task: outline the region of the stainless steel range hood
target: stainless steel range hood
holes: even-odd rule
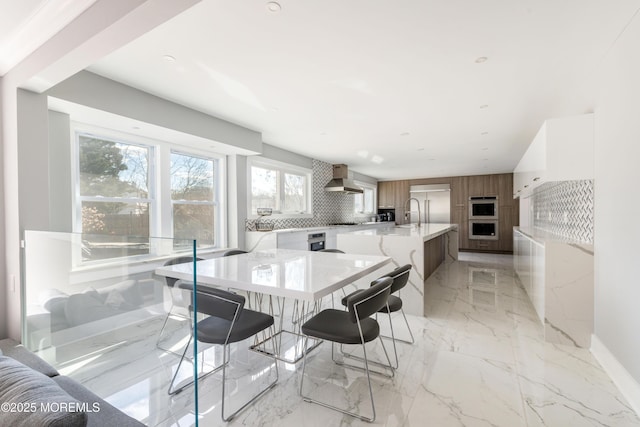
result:
[[[363,194],[363,189],[357,186],[352,180],[348,179],[348,169],[347,165],[341,164],[333,165],[333,178],[325,187],[325,191],[340,192],[350,194]]]

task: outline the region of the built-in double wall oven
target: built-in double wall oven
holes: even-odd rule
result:
[[[499,240],[499,226],[498,197],[490,196],[492,197],[469,197],[469,239],[482,240]]]

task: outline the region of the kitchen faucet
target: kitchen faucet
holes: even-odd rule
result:
[[[418,210],[418,221],[417,226],[420,227],[421,223],[421,219],[420,204],[419,202],[416,198],[412,197],[405,202],[405,220],[409,220],[409,224],[411,222],[410,219],[411,211],[406,209],[408,204],[410,210],[410,206],[411,200],[415,200],[417,204]]]

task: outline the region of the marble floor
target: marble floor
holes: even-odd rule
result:
[[[639,419],[588,350],[544,343],[542,327],[527,296],[514,275],[511,256],[462,253],[459,261],[441,266],[425,285],[425,317],[408,316],[417,343],[398,345],[400,366],[393,379],[372,375],[377,417],[374,425],[397,426],[530,426],[640,426]],[[171,397],[165,392],[179,359],[177,355],[156,349],[156,336],[163,320],[157,317],[113,339],[107,350],[92,351],[89,345],[84,357],[59,368],[111,403],[149,426],[195,426],[193,388]],[[275,388],[231,422],[230,426],[356,426],[369,424],[316,405],[303,402],[298,393],[301,366],[278,362],[279,382]],[[325,343],[309,355],[305,391],[315,397],[370,415],[367,385],[362,373],[331,363],[331,345]],[[273,361],[253,352],[245,352],[246,344],[233,348],[233,363],[228,388],[233,399],[242,398],[239,391],[255,390],[272,379],[275,372]],[[220,419],[221,384],[217,373],[201,381],[199,388],[199,426],[223,425]],[[210,348],[205,353],[205,366],[220,358],[220,352]],[[408,337],[401,318],[394,318],[396,334]],[[376,342],[371,346],[370,357],[381,358],[381,346]],[[191,365],[187,363],[181,377],[189,377]],[[383,329],[387,327],[386,319],[380,318]],[[173,330],[178,334],[185,331],[181,327]],[[179,352],[180,343],[172,347]]]

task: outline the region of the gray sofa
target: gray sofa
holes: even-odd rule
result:
[[[125,414],[70,378],[59,374],[55,368],[11,339],[0,340],[0,401],[3,405],[0,415],[0,426],[57,427],[85,426],[93,427],[141,427],[143,424]]]

